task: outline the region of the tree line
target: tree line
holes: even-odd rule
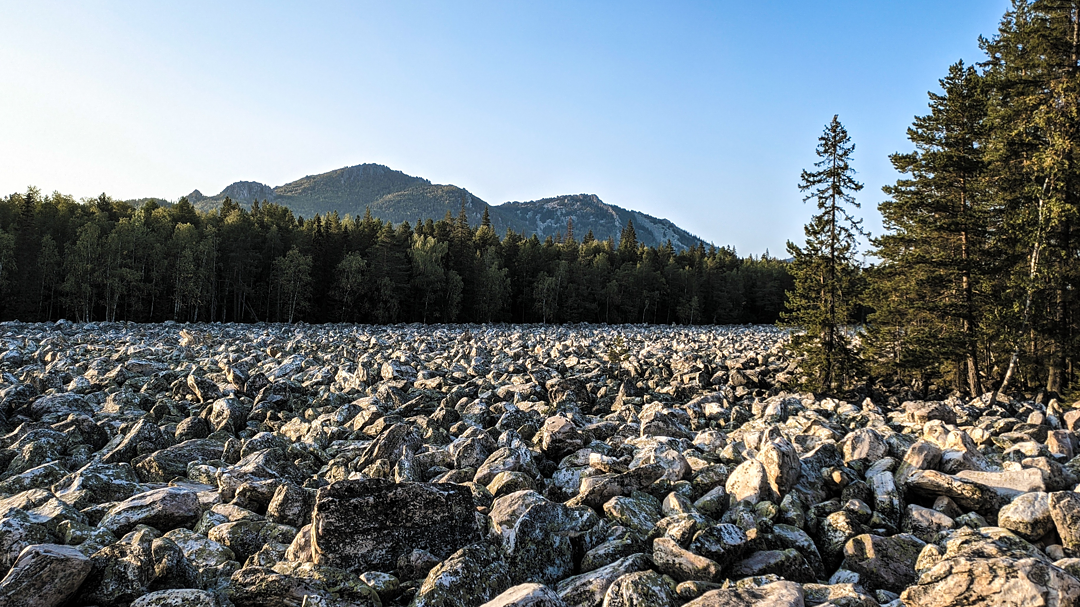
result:
[[[807,384],[817,390],[837,392],[865,380],[882,379],[918,388],[924,393],[954,391],[972,396],[998,393],[1014,388],[1042,392],[1044,399],[1076,390],[1076,361],[1080,351],[1080,161],[1080,4],[1074,0],[1014,0],[994,37],[979,39],[986,58],[975,67],[956,62],[940,82],[941,91],[929,95],[929,113],[915,118],[907,133],[914,151],[891,155],[891,162],[902,178],[884,189],[888,198],[879,205],[886,232],[871,239],[874,266],[860,268],[853,245],[862,228],[850,213],[858,206],[853,195],[861,189],[849,164],[855,146],[836,117],[820,138],[818,171],[803,172],[801,187],[820,210],[806,227],[805,245],[789,244],[795,283],[785,321],[807,329],[795,342],[806,357]],[[869,311],[862,331],[850,327]]]
[[[78,201],[57,192],[46,196],[34,188],[0,199],[0,317],[42,322],[62,318],[81,321],[359,322],[364,323],[436,322],[775,323],[791,283],[785,263],[769,256],[741,258],[730,248],[709,246],[677,251],[669,244],[649,248],[638,243],[633,223],[626,225],[619,240],[596,240],[589,232],[578,239],[569,221],[564,234],[543,240],[510,231],[499,238],[485,215],[481,226],[470,226],[465,214],[396,225],[366,215],[358,218],[331,213],[306,219],[275,203],[257,202],[245,209],[228,198],[216,211],[198,212],[185,198],[173,205],[154,200],[127,203],[106,196]]]

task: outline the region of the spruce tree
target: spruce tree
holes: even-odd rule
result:
[[[943,94],[930,93],[930,114],[915,119],[907,134],[916,149],[913,153],[891,155],[892,165],[905,176],[883,190],[891,197],[878,205],[887,233],[874,240],[875,255],[882,260],[875,270],[869,293],[870,304],[874,309],[869,333],[870,351],[877,366],[902,375],[916,374],[924,384],[943,375],[952,377],[957,388],[964,389],[974,398],[982,393],[980,342],[988,303],[985,288],[988,277],[996,272],[987,243],[991,215],[986,184],[985,146],[987,102],[982,78],[975,69],[960,62],[950,67],[948,76],[940,81]]]
[[[991,91],[990,119],[993,132],[987,147],[1003,217],[998,244],[1002,258],[1011,258],[1015,269],[1000,288],[1013,307],[1013,314],[1004,316],[999,328],[1003,340],[1011,345],[1005,355],[1010,360],[996,391],[1005,390],[1019,369],[1025,377],[1044,376],[1047,393],[1060,392],[1067,387],[1065,375],[1080,351],[1076,320],[1080,315],[1075,286],[1080,279],[1080,240],[1075,234],[1080,223],[1080,107],[1080,3],[1075,0],[1014,0],[994,38],[980,41],[988,55],[986,75]]]
[[[828,394],[843,389],[856,367],[855,349],[846,329],[857,301],[859,267],[856,257],[856,236],[863,233],[860,224],[848,211],[859,206],[852,195],[864,187],[854,179],[854,172],[849,163],[855,146],[835,114],[821,136],[815,152],[821,160],[815,163],[816,171],[802,171],[799,190],[807,193],[803,202],[814,200],[819,211],[804,228],[806,242],[802,248],[788,240],[787,249],[793,260],[790,270],[794,280],[794,289],[788,293],[784,320],[790,325],[800,327],[806,332],[794,336],[792,344],[803,357],[803,369],[809,376],[808,387]]]

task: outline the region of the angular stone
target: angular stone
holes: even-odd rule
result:
[[[869,534],[864,534],[853,538],[846,543],[844,550],[844,559],[845,567],[859,574],[861,583],[868,589],[882,589],[894,592],[900,592],[916,580],[915,564],[925,543],[911,534],[900,534],[890,537],[885,537]]]
[[[600,607],[607,590],[615,580],[626,574],[650,569],[653,565],[644,554],[634,554],[592,571],[568,578],[559,582],[556,588],[558,594],[569,607]]]
[[[1020,495],[1010,503],[1002,507],[998,514],[998,524],[1002,527],[1013,531],[1022,537],[1031,541],[1037,540],[1054,528],[1054,521],[1051,514],[1049,494],[1042,492],[1032,492]]]
[[[149,593],[137,599],[131,603],[130,607],[224,607],[215,594],[204,590],[192,589],[169,589]]]
[[[757,458],[764,465],[769,483],[774,493],[778,496],[784,496],[793,488],[801,472],[801,465],[798,454],[792,444],[785,437],[779,437],[765,444],[759,452]]]
[[[1025,469],[1021,470],[1011,470],[996,472],[983,472],[968,470],[958,472],[954,477],[963,481],[971,481],[990,488],[998,495],[999,500],[1006,503],[1021,494],[1036,491],[1046,491],[1042,473],[1036,469]]]
[[[484,604],[480,607],[566,607],[565,603],[556,592],[543,584],[527,583],[514,586],[508,589]]]
[[[755,552],[746,558],[734,564],[731,569],[730,575],[737,578],[774,574],[790,581],[805,583],[816,581],[817,576],[800,553],[793,548],[783,550],[765,550]]]
[[[987,516],[995,516],[1000,508],[1011,500],[1011,497],[1005,497],[993,487],[973,480],[969,480],[959,475],[951,476],[932,470],[920,470],[912,473],[907,480],[908,490],[931,496],[947,496],[961,506]],[[995,473],[976,473],[982,475]]]
[[[466,487],[452,484],[395,483],[378,479],[360,481],[340,481],[318,490],[313,517],[313,562],[360,573],[371,570],[390,570],[395,566],[399,556],[419,547],[443,559],[462,547],[481,539],[471,492]]]
[[[748,459],[738,466],[730,475],[725,485],[726,493],[735,501],[747,501],[753,504],[763,501],[770,501],[775,502],[780,501],[772,488],[766,467],[759,461],[755,459]]]
[[[74,547],[52,544],[36,544],[25,547],[7,574],[0,582],[0,605],[19,605],[27,607],[51,607],[63,604],[78,588],[90,572],[92,566],[90,559]]]
[[[1062,541],[1062,545],[1070,556],[1080,556],[1080,493],[1063,491],[1049,494],[1048,499],[1048,507],[1054,524]]]
[[[901,595],[904,605],[911,607],[985,607],[1043,605],[1063,606],[1080,604],[1080,581],[1053,565],[1034,559],[993,558],[989,559],[956,558],[941,562],[921,575],[916,585],[906,589]]]
[[[661,518],[660,513],[649,501],[640,497],[620,497],[613,498],[604,504],[604,513],[616,523],[637,531],[643,535],[649,534]]]
[[[707,592],[696,599],[685,604],[684,607],[804,607],[804,594],[801,586],[795,582],[785,581],[778,581],[758,587],[735,588],[719,589]]]
[[[606,591],[602,607],[673,607],[676,603],[676,596],[660,574],[650,571],[630,573],[617,578]]]
[[[321,584],[314,580],[280,574],[268,568],[258,567],[245,567],[235,572],[231,577],[228,590],[228,597],[236,607],[301,607],[311,597],[328,596]]]
[[[654,539],[653,546],[653,561],[659,570],[679,581],[693,580],[715,582],[722,579],[720,566],[715,561],[693,553],[680,547],[677,543],[669,538],[663,537]]]
[[[410,607],[470,607],[492,600],[508,589],[511,585],[508,569],[498,549],[484,544],[474,544],[460,549],[429,572]]]
[[[190,527],[197,522],[202,513],[198,497],[193,491],[177,487],[167,487],[135,495],[112,507],[101,521],[100,526],[118,535],[123,535],[138,525],[147,525],[162,531],[166,531],[180,527]]]
[[[731,563],[736,561],[744,555],[749,547],[746,534],[738,527],[731,524],[723,523],[700,531],[694,537],[690,547],[691,551],[719,563]]]
[[[908,506],[901,522],[901,529],[914,535],[925,542],[932,542],[938,533],[955,527],[956,525],[953,519],[941,512],[913,504]]]

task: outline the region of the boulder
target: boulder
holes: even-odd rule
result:
[[[7,574],[0,582],[0,605],[20,605],[26,607],[52,607],[61,605],[74,594],[90,572],[92,566],[90,559],[74,547],[52,544],[34,544],[24,548]]]
[[[778,581],[758,587],[731,588],[712,590],[685,604],[684,607],[802,607],[804,603],[804,594],[802,588],[799,584],[788,581]]]
[[[987,607],[1041,605],[1080,605],[1080,581],[1053,565],[1036,559],[991,558],[987,559],[956,558],[943,561],[921,575],[916,584],[903,591],[901,597],[906,607]]]
[[[445,558],[459,549],[480,539],[481,529],[477,522],[471,491],[463,486],[451,484],[395,483],[379,478],[359,481],[339,481],[319,490],[315,500],[312,528],[312,550],[314,562],[360,573],[372,570],[391,570],[403,554],[418,548],[428,551],[440,558]]]
[[[194,525],[202,514],[199,499],[195,492],[178,487],[167,487],[135,495],[110,508],[99,525],[118,535],[123,535],[138,525],[146,525],[162,531]]]

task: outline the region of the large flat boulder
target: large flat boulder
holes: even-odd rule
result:
[[[471,491],[466,487],[454,484],[396,483],[381,479],[339,481],[319,490],[316,499],[312,528],[312,552],[315,563],[357,572],[393,570],[400,556],[421,548],[443,560],[459,549],[481,539],[481,528],[477,521]]]

